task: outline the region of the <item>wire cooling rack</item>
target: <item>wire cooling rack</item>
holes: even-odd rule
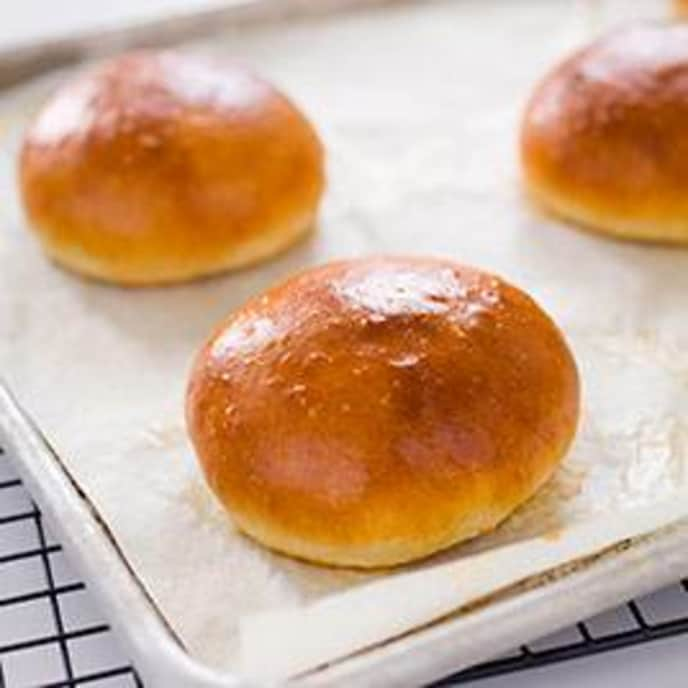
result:
[[[13,470],[8,459],[0,447],[0,688],[58,688],[88,685],[115,688],[142,686],[134,671],[123,657],[109,628],[93,605],[83,583],[70,567],[61,546],[52,535],[49,527]]]
[[[71,569],[62,549],[0,447],[0,688],[68,688],[85,685],[106,688],[142,687],[142,683],[119,649],[116,641],[91,600],[85,585]],[[664,638],[688,632],[688,581],[683,582],[529,644],[503,657],[443,679],[434,686],[458,685],[467,681],[532,668]]]

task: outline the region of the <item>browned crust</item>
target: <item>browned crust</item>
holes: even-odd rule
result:
[[[276,89],[240,68],[196,56],[172,52],[139,52],[119,57],[94,68],[61,89],[44,105],[26,134],[20,160],[21,191],[29,219],[48,253],[66,266],[94,277],[125,283],[144,284],[182,280],[253,262],[283,249],[311,227],[323,187],[323,153],[318,137],[304,116]]]
[[[673,0],[673,7],[675,14],[680,17],[684,17],[688,16],[688,0]]]
[[[622,237],[654,241],[688,242],[688,25],[656,23],[635,25],[613,32],[573,55],[548,74],[538,86],[527,107],[521,133],[521,157],[527,185],[540,200],[558,214],[593,228]]]
[[[336,565],[383,566],[421,557],[492,528],[547,481],[575,434],[580,393],[575,363],[559,331],[543,311],[523,292],[488,274],[447,261],[429,259],[375,258],[331,264],[303,273],[251,300],[218,328],[199,354],[189,382],[187,401],[188,428],[209,484],[242,529],[271,547],[302,558]]]

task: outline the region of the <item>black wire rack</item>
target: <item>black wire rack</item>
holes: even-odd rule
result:
[[[0,688],[70,688],[74,686],[92,685],[113,688],[142,686],[134,670],[123,657],[109,628],[91,604],[85,585],[70,568],[61,546],[52,535],[39,510],[14,472],[4,452],[0,447]]]
[[[106,688],[142,687],[142,683],[119,649],[116,640],[92,603],[85,585],[70,568],[61,546],[52,535],[49,527],[0,448],[0,688],[68,688],[85,685]],[[688,633],[688,581],[676,585],[524,646],[505,656],[442,679],[433,686],[457,685],[478,679],[537,667]]]

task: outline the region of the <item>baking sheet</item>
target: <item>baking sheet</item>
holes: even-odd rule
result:
[[[564,52],[615,21],[663,10],[655,2],[554,2],[550,0],[464,0],[403,5],[231,32],[197,48],[235,56],[271,77],[299,102],[320,130],[328,150],[330,182],[319,234],[273,263],[229,277],[166,290],[129,291],[83,282],[46,263],[25,231],[14,193],[14,159],[18,135],[27,117],[57,80],[42,80],[6,97],[0,105],[2,218],[0,238],[0,370],[35,417],[106,520],[132,566],[191,654],[213,667],[237,669],[237,620],[242,614],[315,600],[381,575],[319,569],[270,554],[237,535],[199,481],[181,418],[184,383],[191,357],[213,323],[252,294],[297,269],[331,258],[387,251],[446,255],[493,270],[530,291],[565,329],[581,366],[586,401],[580,437],[561,470],[541,494],[494,534],[434,559],[442,561],[562,528],[576,520],[663,498],[685,483],[688,323],[683,322],[682,296],[688,284],[688,253],[679,250],[621,244],[574,231],[538,214],[521,198],[515,152],[516,129],[520,110],[536,78]]]

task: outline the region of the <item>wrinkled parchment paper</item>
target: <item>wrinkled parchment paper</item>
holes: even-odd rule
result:
[[[299,103],[319,129],[328,151],[329,185],[318,234],[266,266],[188,286],[149,290],[125,290],[82,281],[47,263],[24,226],[15,191],[14,167],[19,135],[28,117],[64,74],[27,85],[0,100],[0,372],[37,421],[101,513],[135,571],[191,655],[216,668],[237,668],[237,619],[244,614],[312,601],[383,575],[321,569],[273,555],[238,535],[202,485],[183,426],[183,391],[192,355],[218,319],[256,292],[299,269],[332,258],[388,251],[448,256],[492,270],[529,291],[563,327],[578,359],[584,386],[584,417],[578,440],[554,480],[495,533],[436,558],[443,561],[562,528],[593,515],[660,500],[685,483],[688,440],[688,324],[684,302],[688,287],[688,251],[619,243],[578,231],[539,213],[521,196],[515,142],[519,116],[532,85],[560,56],[616,22],[665,12],[662,1],[457,0],[405,4],[232,31],[195,48],[231,56],[264,72]]]

